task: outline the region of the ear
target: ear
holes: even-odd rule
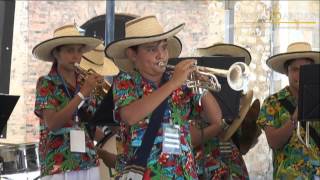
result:
[[[131,48],[127,48],[126,51],[126,55],[128,58],[129,59],[135,63],[135,62],[137,58],[135,57],[137,57],[137,53]]]

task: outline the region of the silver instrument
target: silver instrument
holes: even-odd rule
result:
[[[228,70],[213,68],[206,67],[202,66],[197,66],[196,65],[197,69],[194,73],[192,73],[186,82],[187,87],[194,89],[197,91],[198,88],[201,88],[210,90],[215,91],[217,92],[221,90],[221,85],[218,80],[216,76],[225,77],[226,77],[228,83],[231,88],[237,91],[241,90],[245,88],[244,86],[247,84],[249,73],[249,68],[245,63],[239,62],[235,62],[237,63],[232,64]],[[174,70],[175,66],[171,65],[169,65],[165,62],[162,62],[162,61],[157,64],[161,67],[165,67],[170,70]]]

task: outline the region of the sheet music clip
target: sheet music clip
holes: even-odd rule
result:
[[[7,122],[18,100],[20,96],[10,95],[4,94],[0,94],[0,130],[0,138],[6,138],[6,128]]]

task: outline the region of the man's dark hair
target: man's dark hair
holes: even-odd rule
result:
[[[57,60],[54,55],[54,51],[59,52],[60,52],[61,48],[66,45],[60,45],[52,49],[51,54],[54,59],[54,62],[57,62]]]
[[[138,51],[138,49],[139,45],[135,45],[130,47],[128,48],[130,48],[137,53]]]

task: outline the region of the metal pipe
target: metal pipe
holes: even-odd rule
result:
[[[115,1],[113,0],[106,0],[106,9],[105,26],[105,40],[104,45],[106,45],[114,40],[114,33],[115,15],[114,11],[115,7]]]
[[[225,36],[224,41],[227,43],[233,44],[234,42],[234,8],[236,1],[225,0],[225,32]]]

